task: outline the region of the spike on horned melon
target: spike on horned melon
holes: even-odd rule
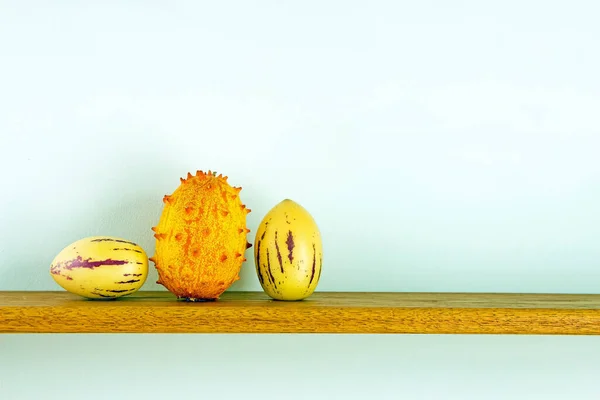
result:
[[[242,264],[246,259],[243,254],[251,245],[247,241],[246,216],[251,210],[242,203],[239,194],[241,187],[232,187],[227,182],[227,177],[211,172],[197,171],[196,176],[188,172],[187,179],[182,178],[179,187],[170,195],[165,195],[163,199],[164,206],[158,225],[152,228],[156,241],[156,252],[150,259],[155,264],[159,277],[157,283],[161,284],[178,297],[191,301],[204,301],[215,300],[238,279]]]

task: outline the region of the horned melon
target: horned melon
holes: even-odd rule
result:
[[[214,301],[238,279],[241,266],[246,259],[244,253],[251,245],[247,240],[248,229],[246,225],[246,216],[251,210],[242,203],[240,196],[241,187],[232,187],[227,181],[227,176],[210,171],[197,171],[195,176],[188,172],[187,179],[182,178],[179,187],[170,195],[165,195],[163,199],[164,205],[158,224],[152,228],[156,242],[155,254],[150,259],[155,265],[159,278],[157,282],[165,287],[179,298],[191,301]]]

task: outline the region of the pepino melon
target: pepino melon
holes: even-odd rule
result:
[[[318,284],[321,274],[323,258],[323,246],[320,231],[312,215],[303,207],[293,200],[285,199],[273,207],[263,218],[256,232],[254,251],[256,273],[264,292],[273,299],[293,301],[304,299],[312,295]]]

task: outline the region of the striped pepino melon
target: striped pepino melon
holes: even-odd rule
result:
[[[263,218],[256,232],[254,251],[256,272],[260,283],[265,293],[273,299],[293,301],[304,299],[312,295],[316,288],[321,276],[323,258],[323,246],[320,231],[312,215],[303,207],[295,201],[288,199],[284,199],[270,210]]]
[[[163,196],[164,207],[158,225],[152,228],[155,233],[156,249],[154,256],[149,259],[154,262],[159,276],[158,282],[179,298],[191,301],[206,301],[215,300],[239,278],[239,272],[245,259],[244,252],[251,246],[246,239],[249,230],[246,226],[246,217],[250,210],[242,202],[239,194],[242,187],[233,187],[228,184],[226,176],[211,172],[197,171],[195,176],[188,172],[187,179],[181,178],[181,185],[170,195]]]
[[[69,292],[91,299],[114,299],[134,293],[140,289],[146,281],[148,272],[148,258],[143,248],[134,242],[120,238],[108,236],[92,236],[75,241],[64,248],[56,255],[50,266],[50,273],[55,282]]]

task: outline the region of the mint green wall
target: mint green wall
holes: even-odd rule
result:
[[[3,399],[172,399],[176,398],[209,399],[449,399],[464,400],[597,399],[600,392],[598,388],[598,362],[600,351],[597,338],[589,337],[385,336],[343,336],[257,335],[240,336],[130,335],[52,336],[0,337],[0,368]]]
[[[479,2],[307,1],[285,4],[278,2],[128,2],[116,3],[0,2],[0,236],[0,290],[57,290],[47,271],[51,260],[67,243],[92,234],[117,235],[139,242],[151,255],[155,247],[150,229],[158,220],[164,194],[172,192],[187,171],[213,169],[228,175],[232,184],[243,186],[242,198],[253,211],[248,218],[251,241],[262,216],[282,198],[292,198],[306,207],[318,221],[324,240],[324,267],[319,290],[490,291],[600,293],[600,162],[597,155],[600,144],[599,7],[595,2],[507,1],[495,4]],[[103,398],[112,387],[117,398],[213,397],[217,394],[250,398],[437,398],[466,399],[598,398],[597,380],[600,339],[583,337],[341,336],[109,336],[1,335],[0,340],[0,399]],[[232,290],[260,290],[250,256]],[[154,269],[143,290],[159,289]]]

